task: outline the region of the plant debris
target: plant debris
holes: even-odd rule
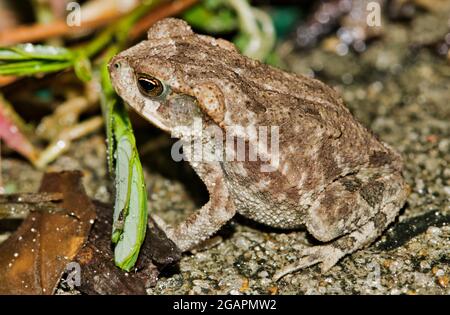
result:
[[[20,116],[16,114],[13,107],[0,95],[0,140],[4,140],[7,145],[12,149],[16,151],[28,159],[32,162],[36,162],[39,152],[28,138],[29,131],[26,127]]]
[[[68,263],[70,263],[86,240],[95,217],[95,207],[86,194],[81,183],[81,172],[73,171],[71,172],[49,173],[44,175],[39,191],[43,193],[62,193],[63,199],[59,206],[66,210],[61,212],[32,212],[23,222],[17,231],[6,240],[0,247],[0,294],[53,294]]]
[[[147,228],[146,236],[135,268],[130,272],[125,272],[115,266],[113,252],[111,248],[112,215],[113,206],[98,202],[94,202],[97,213],[97,220],[93,227],[92,231],[86,244],[78,254],[74,260],[81,265],[81,286],[76,288],[83,293],[88,294],[145,294],[147,288],[155,285],[161,269],[170,264],[175,263],[181,259],[181,253],[175,245],[157,226],[150,218],[149,221],[149,228]]]
[[[24,193],[20,194],[10,194],[0,195],[0,219],[7,218],[24,218],[31,211],[41,211],[60,210],[53,202],[57,201],[61,201],[63,197],[61,193]]]
[[[440,211],[436,210],[434,211],[430,211],[424,214],[408,219],[403,222],[398,223],[395,227],[388,232],[386,236],[386,240],[381,243],[377,245],[377,249],[387,251],[392,250],[401,246],[405,244],[414,237],[423,233],[431,226],[440,227],[450,224],[450,215],[440,213]]]

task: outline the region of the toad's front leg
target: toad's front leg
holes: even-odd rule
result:
[[[235,208],[225,184],[222,170],[219,163],[199,163],[193,165],[194,169],[205,184],[209,193],[209,201],[201,208],[192,214],[177,226],[173,227],[165,224],[158,218],[154,218],[158,225],[165,231],[167,235],[178,247],[181,251],[189,251],[202,242],[210,237],[215,233],[236,214]]]

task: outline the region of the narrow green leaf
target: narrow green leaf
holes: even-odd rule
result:
[[[115,250],[115,264],[128,272],[134,265],[138,256],[140,248],[144,240],[146,231],[148,210],[147,207],[147,196],[143,174],[138,154],[134,154],[134,157],[131,162],[132,168],[130,194],[128,210],[128,213],[125,218],[124,227],[124,231],[116,245]]]
[[[227,8],[221,8],[220,10],[214,11],[210,10],[209,8],[202,4],[200,4],[191,8],[183,14],[183,18],[191,25],[195,27],[196,29],[200,29],[205,32],[212,33],[226,33],[231,32],[237,29],[238,25],[235,16],[232,11]]]
[[[117,243],[121,234],[123,233],[125,219],[128,214],[131,185],[131,176],[132,170],[131,170],[133,154],[133,146],[129,139],[126,135],[117,140],[116,157],[115,186],[116,194],[114,207],[112,239],[113,243]]]
[[[146,189],[142,167],[137,150],[134,136],[125,105],[117,96],[110,81],[107,65],[108,61],[119,52],[128,39],[128,32],[139,18],[162,1],[160,0],[152,0],[140,6],[126,17],[117,23],[110,32],[106,32],[84,51],[85,55],[91,56],[105,43],[112,42],[103,58],[99,71],[102,88],[101,106],[105,119],[108,147],[108,169],[112,175],[115,170],[116,196],[114,211],[114,219],[112,241],[115,245],[115,264],[119,267],[128,271],[132,269],[138,257],[141,246],[144,240],[147,228],[147,218],[148,214]]]
[[[24,60],[29,58],[27,57],[26,57],[10,49],[6,48],[0,48],[0,61],[8,60],[6,61],[13,60]]]
[[[21,55],[30,59],[38,59],[53,60],[58,61],[71,60],[75,57],[74,53],[70,50],[66,48],[53,46],[40,45],[36,45],[29,43],[25,44],[21,44],[9,47],[9,49]]]
[[[116,108],[118,102],[118,98],[111,83],[107,66],[107,62],[118,52],[118,48],[115,45],[110,47],[103,58],[103,62],[100,68],[100,79],[102,88],[101,103],[102,112],[104,117],[107,140],[107,155],[108,170],[110,174],[114,174],[114,162],[115,142],[113,128],[114,124],[113,123],[114,112]]]
[[[21,62],[18,62],[3,64],[0,65],[0,75],[8,75],[23,76],[27,76],[40,73],[47,73],[60,71],[71,67],[73,63],[69,62],[53,62],[31,61],[25,61]]]
[[[74,69],[75,73],[80,80],[84,82],[89,82],[92,78],[92,68],[90,60],[86,57],[81,55],[75,59],[74,65]]]
[[[5,70],[12,70],[17,69],[30,68],[39,67],[47,63],[42,61],[36,60],[26,60],[28,61],[24,61],[8,62],[1,65],[0,64],[0,69]]]
[[[106,62],[104,62],[100,71],[102,86],[102,108],[105,118],[108,142],[109,168],[115,171],[116,196],[114,208],[112,241],[115,245],[114,254],[115,264],[122,269],[128,271],[134,266],[146,234],[148,213],[147,204],[147,196],[142,167],[140,161],[131,124],[125,106],[115,93],[109,78]],[[107,54],[108,59],[117,53],[117,49],[111,48]]]
[[[115,252],[115,261],[116,265],[125,270],[129,270],[133,267],[138,255],[140,248],[145,236],[147,220],[147,197],[144,179],[132,129],[125,106],[121,103],[117,103],[113,115],[113,132],[116,145],[115,152],[116,174],[115,172],[116,196],[114,211],[113,232],[112,242],[116,243]]]

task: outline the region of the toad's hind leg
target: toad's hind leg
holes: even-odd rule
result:
[[[407,196],[408,189],[400,173],[387,170],[367,170],[359,171],[356,175],[347,176],[336,181],[327,188],[310,207],[306,225],[308,230],[315,238],[326,243],[322,245],[306,248],[297,262],[282,269],[273,276],[277,280],[285,275],[321,262],[322,272],[326,272],[339,261],[342,257],[368,245],[374,241],[396,217]]]

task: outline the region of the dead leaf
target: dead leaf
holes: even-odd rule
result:
[[[51,193],[42,192],[40,193],[30,193],[12,194],[8,194],[0,195],[0,203],[13,203],[17,204],[22,203],[35,204],[56,201],[60,201],[64,198],[61,192]]]
[[[76,257],[76,261],[81,265],[81,286],[76,289],[86,294],[146,294],[145,289],[156,284],[157,278],[159,274],[159,270],[169,264],[177,262],[181,257],[181,253],[172,241],[168,239],[164,232],[159,229],[149,217],[150,226],[147,230],[146,238],[141,249],[136,269],[132,272],[126,273],[114,265],[113,254],[111,243],[112,219],[113,207],[99,202],[95,202],[97,213],[97,220],[93,227],[92,231],[86,244]]]
[[[30,211],[59,211],[60,209],[56,207],[54,202],[61,201],[63,197],[61,193],[22,193],[18,194],[0,194],[0,220],[5,218],[9,219],[20,218],[24,218],[28,215]]]
[[[82,172],[46,173],[41,183],[40,192],[47,193],[63,193],[63,201],[58,205],[67,212],[32,212],[23,222],[17,231],[7,239],[4,243],[0,244],[0,294],[53,294],[66,267],[73,259],[86,240],[95,217],[95,207],[85,192],[81,182]]]

